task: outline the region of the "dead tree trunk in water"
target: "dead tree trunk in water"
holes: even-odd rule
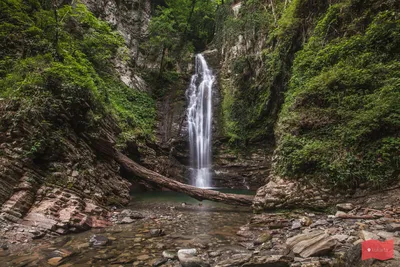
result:
[[[98,151],[112,158],[121,165],[130,173],[147,182],[155,184],[161,187],[186,194],[200,201],[207,200],[221,202],[232,205],[252,206],[253,196],[234,194],[229,194],[211,190],[199,188],[190,185],[184,184],[166,177],[142,166],[132,160],[112,147],[110,143],[106,141],[99,141],[93,144],[94,148]]]

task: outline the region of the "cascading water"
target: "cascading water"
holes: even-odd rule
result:
[[[212,89],[215,78],[208,66],[202,54],[197,54],[195,62],[195,72],[192,77],[190,85],[187,91],[187,96],[189,101],[188,112],[188,126],[190,146],[190,150],[192,165],[192,184],[198,187],[211,187],[211,158],[212,116]]]

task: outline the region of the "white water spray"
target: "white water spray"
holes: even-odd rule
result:
[[[197,54],[195,62],[195,72],[192,77],[190,85],[187,91],[187,96],[189,101],[188,112],[188,126],[190,146],[190,150],[192,165],[192,184],[198,187],[211,187],[211,153],[212,121],[212,89],[215,78],[208,66],[202,54]]]

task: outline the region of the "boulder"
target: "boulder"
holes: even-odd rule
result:
[[[315,233],[302,234],[289,238],[286,242],[287,246],[292,249],[295,254],[305,258],[313,256],[320,256],[325,255],[332,251],[336,245],[337,241],[329,235],[322,232],[313,232]]]

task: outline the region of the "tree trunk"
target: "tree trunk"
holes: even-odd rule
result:
[[[171,190],[184,193],[200,201],[205,200],[209,200],[226,203],[231,205],[252,206],[253,196],[234,194],[228,194],[212,190],[197,188],[197,187],[185,184],[179,182],[168,178],[144,167],[140,165],[121,153],[113,148],[110,142],[98,140],[97,142],[92,144],[96,150],[112,158],[121,165],[125,170],[143,180]]]

